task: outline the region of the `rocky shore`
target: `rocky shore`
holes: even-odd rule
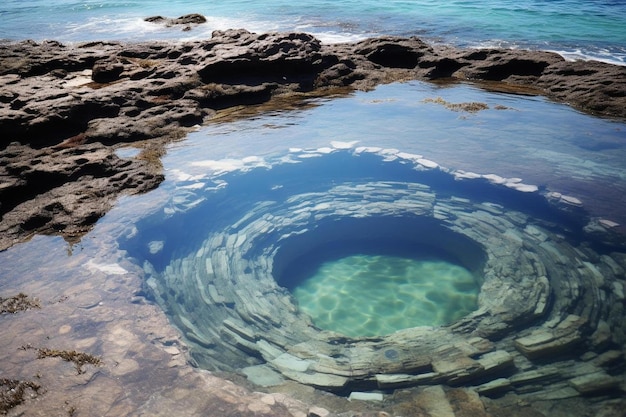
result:
[[[278,97],[296,100],[306,94],[321,95],[353,89],[370,89],[381,83],[413,79],[478,82],[486,87],[529,94],[540,94],[598,116],[626,120],[626,68],[598,62],[571,62],[549,52],[495,49],[472,50],[429,45],[416,38],[384,37],[353,43],[327,45],[305,33],[254,34],[244,30],[215,31],[211,39],[201,41],[134,43],[96,42],[66,45],[53,41],[0,43],[0,216],[0,251],[37,233],[59,234],[70,240],[79,238],[109,209],[120,194],[145,192],[156,187],[164,179],[159,161],[165,143],[183,137],[191,128],[209,121],[216,111],[237,106],[267,103]],[[119,157],[115,149],[131,142],[143,151],[136,158],[128,159]]]
[[[70,263],[55,263],[65,248],[50,248],[35,241],[30,249],[18,247],[4,253],[16,264],[36,252],[45,268],[28,266],[8,273],[3,291],[27,291],[0,301],[6,314],[0,359],[4,366],[0,387],[11,394],[0,414],[10,412],[24,400],[28,415],[230,415],[379,417],[392,415],[501,417],[508,416],[622,415],[624,407],[623,347],[624,259],[621,253],[611,256],[587,246],[571,248],[560,235],[518,213],[501,211],[497,206],[439,195],[421,183],[391,187],[389,183],[368,183],[355,194],[353,186],[338,186],[331,195],[295,196],[284,217],[269,222],[263,205],[232,227],[217,231],[201,248],[173,261],[162,274],[110,252],[125,226],[112,223],[100,231],[102,254],[75,253]],[[413,79],[452,82],[476,82],[486,88],[546,96],[595,115],[626,120],[626,68],[595,62],[569,62],[552,53],[503,50],[468,50],[428,45],[416,38],[377,38],[349,44],[325,45],[306,33],[255,34],[242,30],[215,32],[210,40],[178,43],[154,42],[137,44],[104,42],[64,45],[54,42],[0,43],[0,251],[39,233],[58,234],[69,240],[78,239],[124,194],[150,191],[164,179],[160,160],[165,145],[215,117],[219,110],[232,109],[235,117],[258,103],[281,108],[304,98],[374,88],[377,84]],[[268,227],[299,230],[301,218],[335,218],[355,208],[349,202],[371,196],[356,215],[403,211],[401,201],[442,223],[435,236],[462,230],[467,239],[487,243],[484,295],[480,310],[451,327],[433,330],[409,329],[390,337],[356,341],[329,339],[303,325],[301,333],[287,333],[284,324],[296,319],[268,271],[258,268],[255,283],[232,287],[231,275],[243,280],[249,273],[239,251],[263,238]],[[145,301],[142,276],[147,275],[159,302],[173,296],[173,288],[184,292],[180,299],[206,302],[206,311],[174,301],[171,310],[181,309],[179,328],[186,338],[185,344],[157,305]],[[187,356],[207,368],[229,372],[225,365],[241,357],[251,360],[244,376],[228,374],[235,383],[189,365]],[[221,357],[198,353],[197,346],[214,343],[229,347]],[[154,17],[153,21],[168,25],[198,24],[193,18],[180,20]],[[184,275],[211,282],[206,287],[174,281]],[[204,329],[197,329],[186,316],[187,309],[203,319]],[[141,152],[127,159],[120,148],[130,143]],[[312,389],[311,385],[342,393],[353,392],[349,399]],[[438,167],[431,161],[417,158],[425,173]],[[91,363],[66,363],[90,352]],[[257,297],[257,285],[267,285],[266,297]],[[280,386],[260,386],[274,377]],[[212,331],[221,336],[207,343]],[[292,219],[295,210],[307,216]]]

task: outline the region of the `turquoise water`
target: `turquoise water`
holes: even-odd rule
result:
[[[243,28],[258,32],[275,31],[304,31],[312,33],[327,42],[353,40],[380,35],[418,36],[430,41],[472,47],[497,46],[555,50],[570,58],[593,58],[624,64],[626,59],[626,1],[540,0],[499,1],[481,0],[466,1],[402,0],[345,0],[341,1],[307,0],[296,2],[273,0],[258,2],[244,0],[138,1],[75,0],[37,1],[5,0],[0,6],[0,38],[19,39],[57,39],[63,41],[107,39],[137,40],[207,38],[214,29]],[[200,13],[208,17],[208,23],[185,33],[178,28],[164,28],[142,21],[145,17],[153,15],[175,17],[190,13]]]
[[[316,325],[322,329],[331,330],[352,337],[390,334],[398,330],[419,326],[435,326],[448,324],[468,314],[477,308],[478,285],[470,272],[462,267],[445,261],[412,259],[392,256],[374,255],[354,255],[323,263],[314,274],[292,290],[300,309],[311,317]]]

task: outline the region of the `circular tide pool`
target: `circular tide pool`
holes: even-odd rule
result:
[[[143,263],[148,291],[180,330],[190,347],[190,360],[201,368],[241,373],[258,385],[277,385],[288,379],[341,394],[356,389],[386,389],[410,385],[490,380],[509,373],[513,365],[512,348],[532,358],[554,352],[553,343],[580,343],[599,318],[614,319],[600,299],[589,298],[601,281],[593,277],[602,270],[603,280],[613,280],[617,269],[589,243],[584,250],[574,247],[598,231],[580,207],[557,195],[544,194],[516,179],[447,170],[420,156],[379,148],[356,148],[340,143],[334,148],[295,150],[271,159],[255,158],[201,162],[214,175],[185,180],[162,210],[144,218],[122,246]],[[316,287],[316,271],[327,272]],[[576,301],[582,296],[589,297],[584,308]],[[371,314],[379,315],[375,325]]]

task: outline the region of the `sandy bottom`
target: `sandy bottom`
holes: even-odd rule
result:
[[[436,326],[450,323],[477,309],[478,286],[473,275],[463,267],[448,262],[436,260],[418,260],[392,256],[370,255],[355,255],[323,263],[315,274],[292,291],[301,310],[311,316],[315,324],[322,329],[335,331],[348,336],[369,336],[389,334],[401,329],[419,326]]]

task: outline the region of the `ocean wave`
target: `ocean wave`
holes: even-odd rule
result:
[[[76,22],[67,25],[64,30],[54,38],[60,41],[75,42],[100,40],[133,41],[169,40],[180,41],[207,39],[211,37],[213,31],[237,28],[246,28],[254,32],[267,32],[277,30],[277,26],[269,22],[253,22],[244,20],[214,16],[204,16],[208,19],[205,24],[194,26],[191,30],[183,31],[183,26],[173,26],[169,27],[145,21],[143,17],[135,17],[101,16],[101,17],[88,20],[80,23]]]
[[[463,46],[478,49],[489,49],[494,48],[540,50],[558,54],[568,61],[578,61],[576,60],[589,61],[593,60],[615,65],[626,66],[626,48],[604,48],[593,45],[577,46],[562,45],[550,43],[533,44],[528,42],[524,43],[501,40],[491,40],[469,43]]]
[[[65,42],[104,40],[137,41],[162,40],[193,40],[209,38],[214,30],[242,28],[259,33],[281,31],[302,31],[310,33],[326,43],[353,42],[382,35],[417,36],[427,41],[460,47],[491,48],[522,48],[554,51],[571,60],[596,60],[626,66],[626,7],[622,3],[595,5],[576,0],[568,0],[562,3],[525,0],[500,2],[497,7],[482,0],[467,2],[454,1],[437,5],[427,1],[381,3],[373,0],[333,2],[314,0],[293,4],[284,0],[269,0],[263,4],[235,1],[216,0],[210,5],[202,0],[137,1],[73,0],[23,2],[9,0],[0,5],[0,38],[13,40],[28,39],[40,40],[53,39]],[[183,32],[181,27],[167,27],[143,21],[145,17],[158,14],[169,18],[194,12],[206,15],[208,22]]]
[[[548,51],[556,53],[562,56],[567,60],[571,61],[582,60],[586,61],[593,60],[621,66],[626,66],[626,52],[616,52],[605,50],[588,50],[586,51],[582,49],[564,50],[555,49],[553,50],[548,49]]]

